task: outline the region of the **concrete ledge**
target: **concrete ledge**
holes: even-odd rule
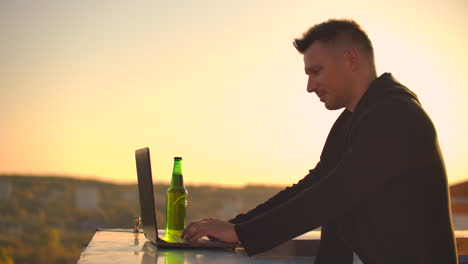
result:
[[[257,256],[262,257],[271,257],[294,256],[316,256],[320,243],[320,231],[312,231],[300,236],[299,236],[268,251],[257,255]],[[468,230],[456,230],[455,234],[457,246],[457,252],[459,256],[460,263],[468,263]]]

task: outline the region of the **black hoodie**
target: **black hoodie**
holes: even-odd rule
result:
[[[354,112],[345,110],[335,122],[329,134],[319,161],[314,169],[298,183],[285,189],[254,209],[231,220],[241,243],[249,255],[254,255],[268,250],[299,235],[322,226],[321,244],[316,263],[352,263],[352,252],[356,253],[364,263],[442,263],[446,264],[457,263],[455,244],[451,219],[446,172],[435,129],[432,122],[421,106],[415,94],[395,80],[388,72],[373,81],[359,102]]]

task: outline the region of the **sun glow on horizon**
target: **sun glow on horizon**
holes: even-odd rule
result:
[[[3,77],[0,81],[0,173],[69,175],[125,183],[136,182],[134,151],[138,148],[150,146],[156,182],[170,179],[173,156],[184,156],[184,171],[187,183],[242,186],[248,183],[290,185],[303,177],[317,162],[330,128],[340,111],[327,111],[315,96],[306,93],[302,58],[290,43],[309,27],[331,17],[349,17],[355,19],[368,33],[374,45],[378,73],[390,72],[400,81],[416,93],[435,124],[446,163],[450,183],[455,183],[468,178],[467,151],[468,147],[467,92],[468,82],[463,74],[468,70],[466,4],[461,1],[437,1],[430,5],[421,1],[407,3],[402,1],[389,5],[380,0],[371,3],[340,1],[331,5],[296,0],[286,4],[280,1],[265,3],[261,1],[207,1],[186,4],[137,1],[131,5],[115,1],[105,1],[91,4],[72,1],[52,1],[40,4],[0,3],[0,12],[4,43],[0,49],[0,73]]]

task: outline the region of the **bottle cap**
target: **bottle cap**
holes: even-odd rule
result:
[[[182,157],[174,157],[174,160],[182,160]]]

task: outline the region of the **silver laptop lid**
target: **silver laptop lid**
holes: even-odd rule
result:
[[[137,169],[138,183],[140,204],[142,223],[143,227],[143,231],[147,239],[155,243],[159,240],[155,206],[152,175],[149,148],[146,147],[135,151],[136,165]]]

